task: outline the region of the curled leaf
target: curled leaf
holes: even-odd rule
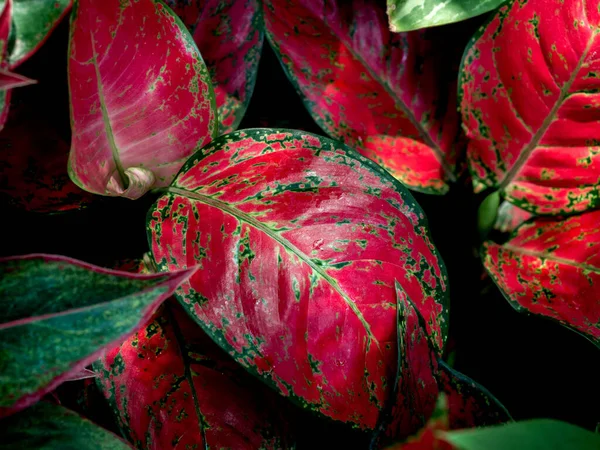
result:
[[[137,275],[104,269],[64,257],[48,255],[29,255],[0,259],[0,352],[2,364],[2,376],[0,380],[0,418],[30,406],[61,383],[72,378],[96,358],[103,348],[118,343],[136,329],[140,323],[145,323],[160,303],[193,273],[195,268],[166,274],[150,275]]]
[[[186,159],[211,139],[218,127],[212,87],[207,69],[190,34],[171,10],[158,0],[102,0],[79,0],[72,14],[69,65],[69,79],[73,136],[69,164],[69,173],[73,181],[81,188],[97,194],[137,199],[151,188],[168,185]]]
[[[540,315],[555,320],[587,337],[591,342],[600,347],[600,304],[597,293],[597,285],[600,281],[600,232],[598,225],[600,218],[600,211],[594,211],[580,215],[558,220],[547,218],[537,218],[520,226],[504,246],[489,242],[485,245],[484,265],[511,305],[519,311]]]
[[[336,141],[297,131],[258,129],[240,131],[221,137],[190,159],[148,215],[148,235],[154,260],[162,271],[199,264],[198,273],[176,293],[179,301],[213,339],[247,369],[302,406],[332,418],[364,428],[373,428],[388,393],[397,360],[394,280],[399,278],[422,312],[438,352],[444,346],[447,322],[447,277],[442,261],[431,241],[423,213],[407,190],[384,170]]]

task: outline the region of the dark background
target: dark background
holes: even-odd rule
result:
[[[485,274],[477,255],[476,211],[480,200],[471,193],[468,182],[454,185],[449,195],[442,197],[413,194],[427,214],[434,240],[446,264],[450,276],[451,312],[449,351],[453,353],[454,367],[487,387],[507,408],[516,420],[539,417],[556,418],[594,430],[599,420],[600,391],[597,348],[580,336],[547,320],[521,315],[514,311]],[[139,257],[146,251],[145,214],[155,197],[149,195],[137,201],[115,198],[101,198],[86,210],[50,215],[24,212],[10,206],[6,198],[2,196],[0,254],[4,256],[37,252],[66,255],[103,266],[111,266],[121,259]],[[269,126],[302,129],[324,135],[313,121],[286,77],[270,47],[265,44],[254,95],[240,128]],[[66,69],[68,25],[64,22],[38,54],[19,69],[19,73],[39,79],[42,89],[33,92],[56,111],[65,133],[69,133]],[[349,447],[357,448],[359,439],[342,427],[319,423],[306,415],[311,432],[301,434],[310,448],[315,448],[313,440],[319,434],[323,448],[346,441]],[[499,235],[495,239],[507,238]]]

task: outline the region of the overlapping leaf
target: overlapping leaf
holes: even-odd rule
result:
[[[145,323],[159,304],[193,273],[194,269],[156,275],[136,275],[103,269],[64,257],[45,255],[30,255],[19,257],[0,259],[0,353],[2,361],[2,376],[0,380],[0,416],[4,416],[29,406],[90,363],[105,346],[120,342],[141,323]]]
[[[390,27],[393,32],[404,32],[429,27],[442,25],[462,21],[485,13],[494,9],[507,0],[392,0],[387,0],[387,10],[389,18]]]
[[[248,106],[254,88],[264,36],[259,0],[210,0],[203,3],[193,37],[210,72],[215,94],[220,125],[219,133],[224,134],[235,130],[241,121]]]
[[[40,402],[26,410],[12,416],[2,421],[2,430],[0,442],[0,449],[28,449],[41,448],[49,450],[55,449],[60,450],[68,449],[93,450],[123,450],[130,449],[129,445],[113,434],[71,411],[63,407],[44,402]]]
[[[12,16],[12,22],[14,26],[14,43],[12,44],[9,59],[11,69],[17,67],[34,54],[42,45],[51,33],[61,21],[68,13],[72,5],[72,0],[12,0],[13,5]]]
[[[504,246],[489,242],[486,246],[484,259],[485,267],[511,304],[518,310],[540,315],[553,319],[585,336],[600,348],[600,305],[597,286],[600,280],[600,211],[594,211],[561,220],[554,220],[543,218],[535,219],[519,227],[510,240]]]
[[[439,352],[445,340],[447,323],[447,278],[442,262],[430,239],[424,215],[409,193],[385,171],[338,142],[299,131],[257,129],[241,131],[223,136],[190,159],[169,188],[149,212],[148,230],[151,249],[160,271],[199,264],[200,270],[176,295],[209,335],[241,364],[282,393],[306,407],[337,420],[368,428],[374,427],[395,372],[396,346],[394,279],[398,279],[413,298],[426,319],[427,327]]]
[[[70,175],[74,182],[84,189],[97,194],[138,198],[151,188],[168,185],[186,159],[211,139],[218,127],[213,93],[208,72],[190,34],[171,10],[158,0],[106,0],[99,2],[92,0],[79,0],[72,13],[69,67],[73,140],[69,162]]]
[[[500,8],[491,21],[473,40],[465,54],[461,81],[463,122],[469,138],[468,158],[477,191],[489,188],[499,189],[508,201],[528,211],[538,214],[558,214],[582,211],[600,205],[600,149],[597,136],[600,132],[600,93],[600,61],[596,56],[600,48],[600,14],[597,3],[574,0],[530,0],[526,2],[516,1]]]
[[[415,434],[424,427],[434,412],[440,394],[447,398],[448,416],[448,429],[455,429],[491,425],[511,420],[507,411],[489,392],[469,378],[453,370],[442,361],[434,350],[426,331],[425,323],[418,310],[401,287],[397,284],[398,310],[399,365],[390,412],[382,416],[376,441],[405,439]]]
[[[515,230],[523,223],[531,218],[532,214],[505,201],[500,204],[498,210],[494,228],[503,232],[511,232]]]
[[[177,304],[166,303],[145,326],[120,346],[110,350],[94,367],[99,374],[99,385],[110,403],[124,436],[138,448],[180,448],[282,449],[287,447],[282,425],[284,419],[273,400],[273,392],[255,380],[208,338]]]
[[[278,55],[288,76],[303,97],[305,105],[317,123],[331,136],[344,142],[380,164],[410,188],[429,193],[445,193],[448,188],[447,182],[456,179],[454,174],[458,153],[462,147],[459,136],[459,117],[456,111],[456,72],[466,38],[462,39],[465,29],[444,28],[405,34],[390,33],[384,7],[381,3],[362,0],[325,2],[318,0],[266,0],[264,4],[264,15],[267,37]]]

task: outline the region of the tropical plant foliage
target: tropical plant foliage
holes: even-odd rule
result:
[[[260,449],[315,448],[426,449],[600,448],[600,435],[588,430],[600,422],[597,412],[569,425],[559,413],[536,419],[518,411],[512,415],[498,398],[472,378],[486,380],[478,358],[467,358],[461,326],[483,327],[500,319],[475,307],[500,292],[517,311],[547,319],[550,332],[561,333],[557,323],[584,336],[571,347],[600,346],[600,301],[595,287],[600,281],[600,58],[600,3],[580,0],[228,0],[4,0],[0,4],[0,207],[10,231],[4,233],[0,264],[0,448],[203,448]],[[9,224],[20,218],[32,227],[29,234]],[[305,115],[303,121],[288,121],[285,111]],[[262,104],[279,106],[265,117],[259,111]],[[447,249],[461,247],[462,262]],[[45,226],[60,223],[57,237]],[[327,431],[325,440],[306,430]],[[486,344],[490,335],[470,334]],[[492,383],[494,392],[512,382]],[[439,214],[431,204],[449,205]],[[599,398],[596,381],[589,398]],[[288,79],[269,82],[276,72]]]

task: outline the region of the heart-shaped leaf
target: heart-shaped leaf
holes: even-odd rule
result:
[[[582,211],[600,205],[600,150],[598,136],[600,129],[598,100],[600,95],[600,61],[596,56],[600,48],[600,12],[595,2],[583,2],[576,0],[530,0],[526,2],[516,1],[500,8],[491,21],[474,38],[465,53],[461,81],[462,95],[461,106],[464,124],[469,140],[468,157],[476,188],[479,192],[487,187],[499,190],[508,201],[534,214],[560,214]]]
[[[486,268],[509,302],[516,310],[544,316],[553,319],[583,335],[600,347],[600,303],[598,299],[597,285],[600,281],[600,211],[594,211],[560,220],[553,220],[549,218],[539,218],[528,222],[519,227],[508,242],[503,245],[488,242],[485,247],[484,263]]]
[[[224,134],[235,130],[241,121],[247,108],[254,88],[264,36],[259,0],[210,0],[203,3],[193,37],[210,71],[216,98],[220,123],[219,134]]]
[[[104,347],[120,342],[141,323],[145,323],[160,303],[193,273],[195,268],[166,274],[150,275],[137,275],[104,269],[65,257],[46,255],[29,255],[25,256],[0,259],[0,352],[2,364],[2,376],[0,380],[0,417],[13,413],[32,404],[93,361]]]
[[[387,9],[390,27],[393,32],[403,32],[462,21],[483,14],[496,8],[507,0],[388,0],[387,1]]]
[[[44,402],[40,402],[28,409],[3,420],[0,444],[0,449],[49,449],[114,450],[124,450],[132,448],[115,435],[64,407]]]
[[[167,302],[145,326],[118,347],[111,349],[93,367],[99,374],[98,384],[111,405],[124,436],[138,448],[191,448],[276,449],[287,448],[280,424],[282,420],[273,398],[274,393],[254,379],[208,338],[177,304]]]
[[[462,40],[463,29],[442,28],[406,34],[394,34],[389,31],[384,5],[364,0],[343,1],[299,0],[265,0],[264,15],[267,37],[278,55],[289,78],[303,97],[305,105],[315,120],[329,135],[346,143],[382,166],[410,188],[429,193],[445,193],[448,188],[447,182],[455,180],[454,172],[459,151],[463,148],[459,135],[459,116],[456,110],[456,72],[466,38]]]
[[[570,424],[555,420],[540,419],[531,420],[504,425],[473,430],[464,430],[440,433],[444,439],[460,450],[504,450],[508,449],[531,450],[546,450],[550,449],[563,450],[597,450],[600,446],[600,435]]]
[[[160,270],[200,265],[197,273],[176,295],[207,333],[241,364],[283,394],[303,406],[340,421],[349,422],[365,428],[374,428],[395,372],[396,344],[394,279],[399,279],[421,309],[439,352],[445,341],[447,322],[447,276],[442,262],[431,241],[424,214],[405,188],[380,167],[336,141],[297,131],[260,129],[239,131],[222,137],[191,158],[148,215],[148,232],[153,256]]]
[[[454,429],[497,424],[511,420],[510,416],[504,407],[489,392],[472,380],[447,366],[437,355],[426,331],[425,322],[419,311],[399,284],[396,284],[398,303],[398,323],[399,357],[397,377],[390,410],[381,417],[378,431],[374,438],[374,442],[385,440],[391,441],[408,438],[423,428],[434,412],[440,394],[447,398],[448,418],[448,429]]]
[[[14,43],[11,47],[9,59],[10,63],[10,68],[13,69],[21,64],[34,54],[43,44],[47,39],[51,33],[71,9],[72,4],[72,0],[12,0],[13,5],[12,12],[12,22],[14,26]]]
[[[78,0],[72,14],[69,65],[69,77],[73,137],[69,165],[70,176],[77,185],[84,189],[97,194],[138,198],[151,188],[168,185],[186,159],[211,139],[218,127],[214,97],[209,74],[190,34],[173,12],[158,0]]]

